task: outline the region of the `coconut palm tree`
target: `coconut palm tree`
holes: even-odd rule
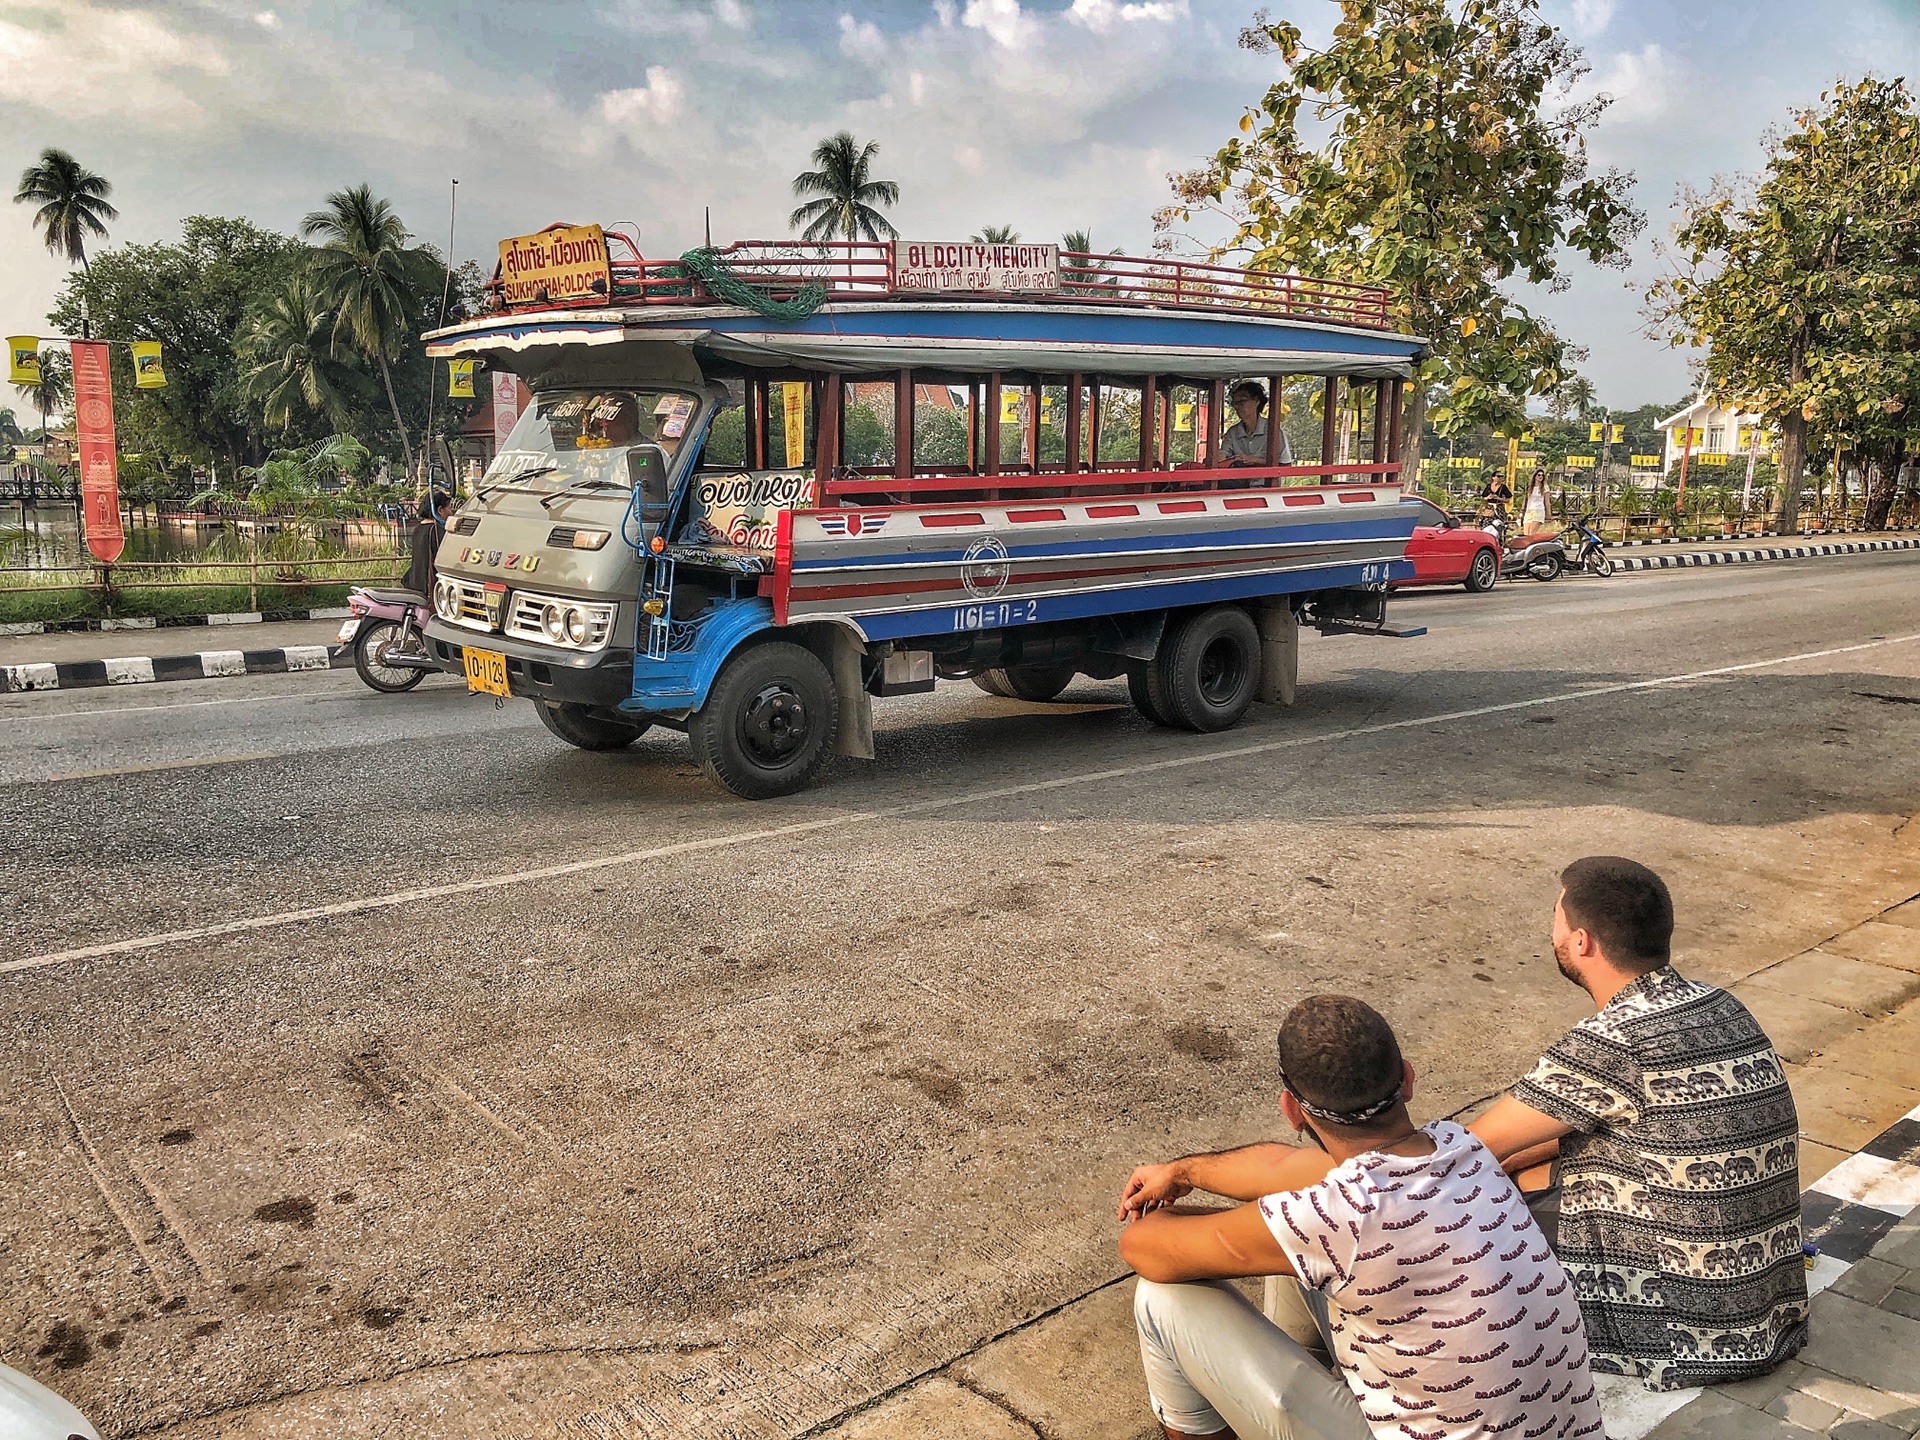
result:
[[[248,316],[238,345],[245,368],[240,381],[241,394],[261,404],[265,422],[289,428],[296,404],[320,413],[338,430],[346,428],[356,402],[366,399],[370,379],[342,348],[336,333],[336,314],[321,301],[312,276],[297,272]]]
[[[41,352],[40,361],[41,380],[39,384],[21,384],[14,386],[16,394],[39,410],[41,418],[41,434],[44,441],[51,412],[69,408],[73,395],[69,356],[59,351],[49,350]]]
[[[112,190],[111,182],[83,167],[70,153],[51,147],[44,149],[37,163],[23,172],[14,199],[15,203],[39,204],[32,221],[41,229],[47,250],[87,269],[86,238],[106,238],[106,222],[117,219],[118,211],[106,200]]]
[[[1019,242],[1020,234],[1011,226],[988,225],[983,227],[982,231],[971,236],[971,240],[976,243],[995,244],[1009,244]]]
[[[387,200],[373,196],[369,185],[363,184],[328,195],[325,207],[306,216],[299,229],[303,238],[321,242],[308,261],[317,299],[334,313],[333,332],[378,366],[409,473],[413,468],[413,451],[396,399],[390,366],[418,306],[415,282],[420,270],[419,255],[407,246],[410,234]]]
[[[804,172],[792,181],[792,193],[797,197],[817,196],[791,212],[789,226],[803,227],[803,239],[817,243],[839,234],[846,240],[896,238],[896,229],[874,206],[898,204],[900,191],[897,182],[871,179],[871,164],[879,148],[873,140],[862,145],[844,130],[819,142],[810,156],[817,169]]]

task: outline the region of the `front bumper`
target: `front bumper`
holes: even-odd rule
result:
[[[427,649],[437,668],[447,673],[464,676],[464,649],[471,647],[505,655],[510,690],[514,696],[611,709],[631,695],[633,654],[629,645],[616,642],[599,651],[580,653],[449,625],[436,617],[426,627]]]

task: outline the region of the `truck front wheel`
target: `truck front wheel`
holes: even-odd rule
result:
[[[537,700],[532,702],[541,721],[552,734],[574,747],[589,751],[610,751],[628,747],[650,727],[646,722],[617,721],[593,714],[586,706],[574,703]]]
[[[687,729],[696,757],[709,778],[741,798],[760,799],[793,793],[806,785],[831,750],[839,721],[837,698],[828,668],[809,650],[790,642],[769,642],[738,652],[723,665],[704,706],[690,717]]]
[[[1258,627],[1244,608],[1223,603],[1171,622],[1145,675],[1152,706],[1152,717],[1174,726],[1200,732],[1227,730],[1242,718],[1258,693],[1263,655]]]

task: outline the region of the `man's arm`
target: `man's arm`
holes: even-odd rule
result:
[[[1575,1127],[1533,1108],[1509,1094],[1501,1097],[1482,1115],[1465,1127],[1490,1150],[1508,1173],[1514,1174],[1556,1154],[1560,1139],[1573,1132]]]
[[[1289,1261],[1275,1241],[1257,1205],[1249,1204],[1226,1210],[1181,1213],[1165,1209],[1132,1221],[1122,1232],[1119,1243],[1121,1257],[1144,1279],[1166,1283],[1195,1280],[1294,1273]]]
[[[1280,1191],[1300,1189],[1321,1181],[1332,1168],[1331,1159],[1321,1150],[1267,1141],[1226,1151],[1186,1156],[1164,1164],[1136,1167],[1123,1188],[1118,1218],[1143,1215],[1182,1198],[1195,1189],[1245,1202]]]

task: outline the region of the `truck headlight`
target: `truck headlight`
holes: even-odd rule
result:
[[[433,589],[432,602],[436,614],[441,618],[449,621],[457,619],[459,611],[459,590],[453,583],[445,578],[436,578]]]
[[[584,644],[588,638],[589,622],[586,612],[578,606],[572,606],[567,609],[564,622],[566,636],[569,641],[576,645]]]
[[[555,643],[562,643],[566,636],[566,615],[567,607],[557,603],[550,603],[543,607],[541,618],[542,628],[547,637]]]

